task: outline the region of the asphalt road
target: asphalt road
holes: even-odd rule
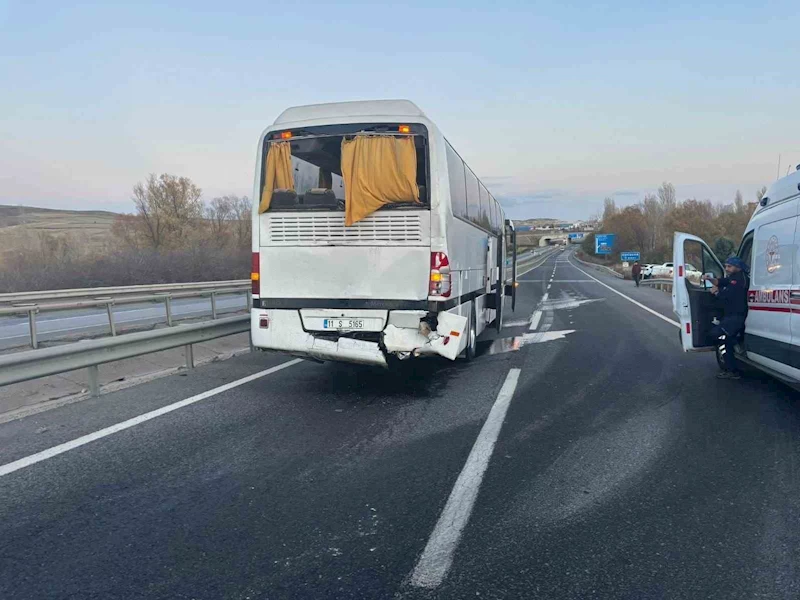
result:
[[[257,353],[0,425],[0,491],[0,597],[12,599],[70,598],[258,599],[297,598],[576,598],[797,598],[800,594],[800,477],[800,411],[794,391],[755,373],[737,382],[716,380],[714,356],[681,354],[667,295],[576,267],[561,253],[523,277],[516,314],[507,316],[509,339],[489,334],[475,363],[419,361],[399,374],[335,364],[291,363],[279,356]],[[109,434],[56,455],[36,454],[97,431]],[[126,420],[169,406],[176,409],[139,423]],[[244,383],[238,380],[272,367],[281,367]],[[121,423],[127,427],[111,433],[102,429]],[[616,292],[627,294],[654,311],[635,304]],[[232,384],[209,397],[195,395]]]
[[[88,337],[109,334],[109,322],[106,307],[92,307],[83,309],[75,309],[51,312],[42,312],[37,315],[37,337],[40,342],[48,342],[76,337]],[[120,303],[112,307],[117,331],[123,333],[130,328],[144,328],[166,323],[166,309],[163,303],[148,302],[131,304]],[[0,350],[28,346],[30,342],[30,332],[27,314],[17,316],[8,316],[0,317]],[[174,320],[188,319],[211,316],[210,298],[177,299],[172,301],[172,314]],[[243,294],[221,295],[217,297],[217,308],[218,314],[230,313],[245,310],[245,304]]]

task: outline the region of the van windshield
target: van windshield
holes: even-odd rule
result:
[[[343,142],[353,140],[357,136],[383,136],[401,139],[412,139],[416,157],[415,179],[419,190],[419,202],[394,202],[385,204],[380,210],[428,207],[428,174],[427,139],[425,129],[421,126],[403,126],[408,133],[401,134],[397,131],[400,125],[363,126],[358,125],[312,128],[272,133],[265,142],[264,153],[265,158],[272,144],[288,142],[290,147],[293,190],[274,189],[268,211],[345,211],[345,179],[342,166],[342,154]],[[266,159],[262,168],[261,189],[262,195],[267,181],[265,170]]]

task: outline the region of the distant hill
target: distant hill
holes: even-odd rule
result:
[[[533,227],[558,224],[566,221],[560,219],[546,218],[531,218],[533,219],[514,220],[515,225],[529,226]]]
[[[91,247],[102,247],[109,238],[112,225],[119,214],[106,211],[79,211],[8,205],[0,205],[0,260],[2,255],[37,241],[40,234],[67,235]]]

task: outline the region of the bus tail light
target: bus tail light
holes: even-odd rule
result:
[[[252,252],[251,275],[251,291],[253,295],[260,295],[260,252]]]
[[[678,267],[678,277],[683,277],[684,275],[683,271],[683,267],[684,266],[680,265]]]
[[[431,259],[429,295],[434,296],[449,297],[451,293],[451,283],[450,264],[447,255],[443,252],[431,252]]]

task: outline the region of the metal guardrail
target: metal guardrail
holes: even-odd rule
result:
[[[123,286],[33,291],[0,294],[0,304],[42,303],[54,300],[83,298],[88,299],[100,297],[112,297],[119,298],[128,295],[136,295],[219,289],[234,288],[251,285],[249,280],[227,280],[221,281],[163,284]]]
[[[647,285],[663,291],[667,291],[671,292],[672,290],[673,283],[672,279],[654,279],[644,279],[640,281],[640,285]]]
[[[249,310],[251,301],[250,280],[227,282],[210,282],[186,284],[173,284],[171,290],[167,290],[168,286],[128,286],[124,288],[92,288],[80,290],[57,290],[45,292],[35,292],[30,294],[54,294],[48,298],[51,302],[16,304],[9,306],[0,306],[0,315],[28,314],[28,318],[31,347],[36,350],[39,346],[36,317],[40,312],[69,310],[105,306],[109,325],[109,332],[112,337],[118,335],[114,318],[113,307],[117,301],[126,304],[150,302],[163,302],[165,306],[166,325],[172,327],[174,323],[172,311],[172,300],[191,297],[209,297],[212,319],[217,319],[217,295],[245,294],[245,310]],[[63,301],[64,296],[58,296],[63,291],[75,293],[70,297],[83,299],[68,302]],[[94,293],[99,290],[118,290],[110,296]],[[163,289],[167,291],[153,293],[154,289]],[[129,296],[134,292],[138,292],[138,296]]]
[[[573,254],[573,258],[582,264],[589,267],[605,273],[613,275],[614,277],[624,279],[623,275],[606,266],[593,263],[580,259],[577,255]]]
[[[214,321],[178,325],[172,328],[127,334],[123,336],[83,341],[39,350],[33,350],[0,356],[0,386],[17,383],[88,367],[90,395],[95,396],[99,394],[98,365],[183,346],[186,348],[186,362],[189,369],[194,367],[192,344],[250,331],[250,314],[222,318]]]

